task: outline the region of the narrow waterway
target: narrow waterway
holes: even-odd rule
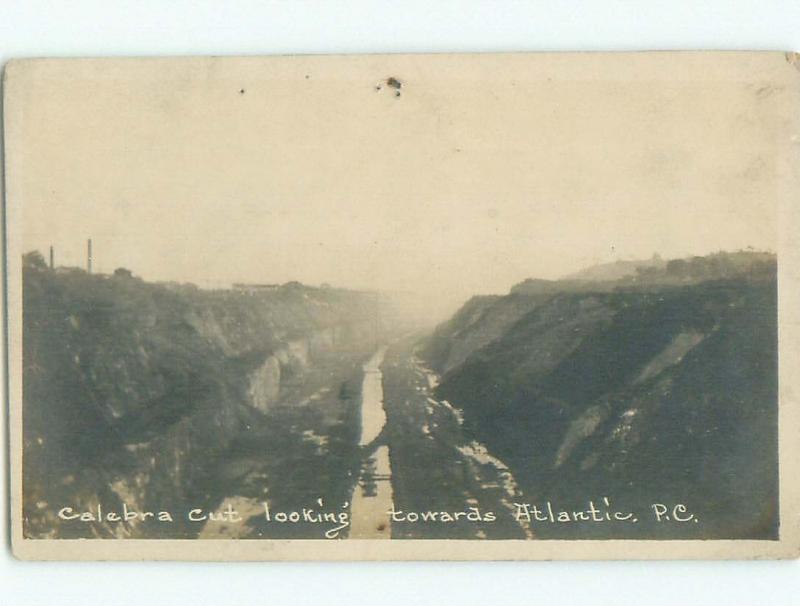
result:
[[[378,437],[386,423],[386,415],[383,405],[383,390],[381,366],[386,353],[387,347],[382,345],[363,366],[364,376],[362,384],[361,429],[360,446],[364,447],[370,444]]]
[[[383,377],[381,368],[387,347],[382,345],[364,366],[364,377],[362,385],[361,424],[362,431],[359,443],[365,455],[351,501],[351,525],[349,536],[356,539],[391,539],[391,526],[389,514],[393,501],[391,474],[390,454],[388,445],[376,443],[376,439],[381,435],[387,420],[383,399]]]
[[[320,380],[296,396],[296,404],[273,410],[261,433],[238,445],[233,456],[220,463],[219,479],[225,482],[223,499],[216,501],[198,538],[322,538],[332,525],[313,523],[291,524],[265,518],[266,503],[272,513],[310,510],[341,511],[349,508],[349,539],[533,539],[529,524],[514,519],[514,504],[523,498],[508,467],[481,444],[465,435],[462,412],[434,394],[439,377],[414,354],[412,339],[377,348],[365,363],[354,362],[349,374],[353,382],[361,381],[360,399],[352,402],[351,416],[331,412],[345,405],[334,382]],[[329,467],[334,478],[325,475],[325,460],[334,455],[349,465]],[[352,431],[337,438],[330,431],[346,421]],[[410,519],[434,511],[439,521]],[[393,521],[389,512],[393,509],[407,517]],[[238,512],[233,520],[225,513],[232,510]],[[482,519],[490,511],[495,521]],[[330,417],[334,421],[324,426],[322,420]]]

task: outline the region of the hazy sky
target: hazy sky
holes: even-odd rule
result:
[[[23,202],[23,249],[56,249],[57,264],[84,265],[85,238],[93,238],[96,268],[106,272],[123,265],[149,280],[301,282],[432,292],[449,301],[480,292],[502,292],[526,277],[554,278],[596,262],[651,256],[656,250],[665,258],[747,246],[775,250],[775,193],[780,184],[780,157],[786,153],[787,65],[780,54],[728,55],[570,56],[387,56],[220,60],[45,62],[11,69],[9,88],[17,87],[6,109],[9,117],[9,190],[12,203]],[[392,75],[403,82],[400,98],[384,81]]]

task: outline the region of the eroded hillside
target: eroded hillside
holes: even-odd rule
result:
[[[66,524],[55,516],[61,507],[70,506],[76,511],[119,511],[123,504],[141,511],[177,510],[191,503],[214,506],[212,494],[222,453],[244,435],[259,435],[255,448],[268,449],[279,443],[282,456],[291,456],[291,431],[304,432],[308,440],[316,439],[312,431],[292,421],[269,421],[265,415],[287,394],[299,400],[305,384],[315,385],[310,376],[329,357],[342,362],[324,370],[326,380],[334,381],[336,372],[344,373],[374,346],[373,300],[363,294],[289,284],[270,292],[202,291],[192,286],[148,284],[123,272],[115,276],[90,275],[78,270],[51,270],[30,256],[24,266],[24,400],[25,532],[30,536],[145,536],[148,528],[135,520],[128,524]],[[353,387],[342,381],[329,390],[345,411]],[[178,520],[156,532],[185,536],[193,533]],[[235,472],[224,468],[222,477]]]
[[[533,502],[555,501],[567,508],[583,508],[588,500],[610,497],[617,505],[645,511],[653,503],[686,503],[703,523],[654,527],[653,520],[621,529],[628,536],[698,537],[702,536],[775,538],[777,530],[777,308],[774,258],[743,253],[732,259],[718,256],[641,271],[638,280],[590,283],[549,283],[546,290],[517,288],[511,294],[484,305],[478,314],[461,313],[436,333],[426,349],[429,361],[444,375],[436,394],[464,411],[465,427],[511,467],[527,499]],[[608,527],[597,525],[541,527],[539,537],[610,537]]]

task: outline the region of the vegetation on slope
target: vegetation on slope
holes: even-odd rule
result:
[[[540,528],[539,536],[587,538],[612,536],[709,537],[747,537],[774,538],[778,525],[777,498],[777,315],[774,259],[739,252],[724,271],[706,269],[726,265],[713,258],[676,265],[667,263],[662,274],[652,273],[639,283],[619,282],[614,289],[603,283],[595,292],[565,284],[562,291],[538,295],[536,305],[485,346],[473,351],[460,366],[445,370],[437,395],[464,410],[466,428],[509,465],[530,501],[560,501],[565,507],[580,508],[590,499],[608,498],[646,514],[652,502],[682,503],[692,508],[702,523],[678,525],[655,524],[650,516],[634,527],[591,524]],[[458,341],[461,333],[451,327],[445,338]],[[717,279],[700,279],[700,275],[724,276]],[[441,342],[427,351],[446,348]]]
[[[26,255],[23,271],[24,517],[30,536],[71,536],[54,516],[61,506],[119,508],[123,502],[141,509],[161,509],[183,504],[197,486],[208,484],[214,461],[243,429],[266,422],[251,400],[252,373],[270,356],[281,356],[281,384],[291,383],[293,373],[301,373],[322,347],[356,347],[366,339],[372,311],[369,300],[356,293],[291,284],[271,292],[254,295],[231,291],[202,291],[192,286],[161,285],[144,282],[121,270],[112,276],[91,275],[79,270],[47,268],[38,253]],[[96,535],[137,534],[134,528],[83,525]],[[173,528],[176,533],[184,532],[178,522]],[[294,357],[283,352],[299,350]]]

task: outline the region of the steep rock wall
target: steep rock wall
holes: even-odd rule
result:
[[[437,395],[463,410],[465,428],[509,465],[529,499],[540,502],[550,499],[569,507],[582,507],[588,499],[608,496],[646,513],[651,502],[672,501],[692,505],[704,524],[656,528],[643,522],[629,528],[615,528],[613,536],[659,532],[669,538],[773,538],[778,528],[777,493],[777,305],[775,277],[765,274],[679,285],[652,285],[586,292],[568,287],[539,304],[495,335],[495,327],[504,322],[488,316],[503,307],[496,300],[465,328],[449,332],[449,350],[471,349],[470,340],[485,329],[494,336],[487,345],[472,350],[462,363],[446,369]],[[563,538],[606,538],[610,531],[604,525],[542,528],[539,535]]]
[[[196,492],[207,477],[209,465],[244,428],[264,421],[260,415],[279,400],[284,377],[301,375],[335,347],[370,348],[372,308],[362,295],[330,289],[314,289],[295,284],[261,296],[229,291],[209,292],[186,286],[150,284],[137,279],[49,271],[41,266],[24,267],[23,385],[24,399],[25,532],[30,536],[146,536],[150,529],[160,537],[186,535],[181,521],[160,526],[140,525],[135,519],[127,524],[62,525],[55,515],[63,505],[79,510],[119,510],[124,504],[142,510],[168,509],[205,496]]]

